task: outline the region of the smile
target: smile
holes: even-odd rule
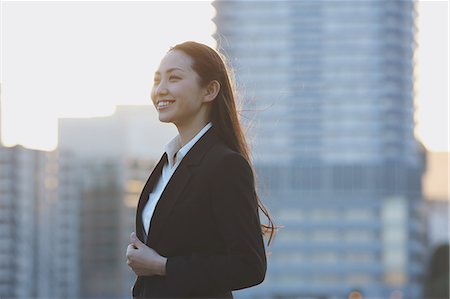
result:
[[[158,101],[157,104],[156,108],[158,109],[162,109],[166,108],[174,103],[176,101],[170,100],[160,100],[162,101]]]

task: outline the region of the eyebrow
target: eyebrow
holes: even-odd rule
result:
[[[176,68],[171,68],[166,71],[166,73],[168,73],[172,72],[176,70],[184,71],[183,69],[175,67]],[[157,71],[156,70],[155,75],[159,75],[160,73],[161,72]]]

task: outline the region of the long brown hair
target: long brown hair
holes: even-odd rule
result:
[[[250,154],[244,133],[241,127],[235,102],[236,94],[234,82],[231,76],[231,70],[226,64],[223,55],[206,45],[192,41],[188,41],[174,46],[169,50],[180,50],[192,58],[193,62],[192,68],[197,73],[200,78],[200,86],[207,86],[212,80],[217,80],[220,85],[220,90],[216,98],[212,103],[211,112],[211,120],[221,139],[232,149],[242,154],[252,167]],[[275,234],[276,228],[268,210],[257,195],[258,208],[264,213],[268,220],[268,225],[262,224],[262,231],[263,235],[270,234],[268,244],[269,246]]]

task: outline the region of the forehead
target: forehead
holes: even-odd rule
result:
[[[169,52],[168,52],[161,61],[158,70],[155,72],[160,73],[164,73],[177,69],[188,72],[189,71],[193,71],[192,69],[192,65],[193,61],[192,58],[183,52],[178,50],[173,50]]]

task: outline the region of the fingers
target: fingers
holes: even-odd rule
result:
[[[131,243],[135,245],[136,249],[145,245],[145,244],[142,243],[138,238],[135,232],[132,232],[130,237]]]
[[[127,257],[129,256],[131,252],[137,249],[134,244],[129,244],[127,247],[127,252],[126,250]]]
[[[132,232],[130,236],[130,240],[133,242],[138,239],[136,233],[134,232]]]
[[[134,271],[132,267],[132,261],[134,254],[134,252],[136,249],[134,245],[135,244],[129,244],[127,247],[126,255],[127,261],[127,265]]]

